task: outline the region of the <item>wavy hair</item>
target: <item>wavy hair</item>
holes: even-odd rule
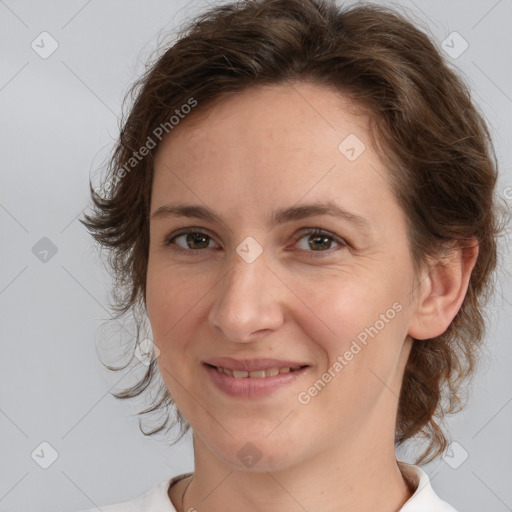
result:
[[[307,81],[334,89],[364,109],[371,121],[372,138],[390,172],[393,190],[408,219],[411,254],[417,270],[453,242],[464,245],[473,237],[479,242],[479,253],[462,306],[444,334],[428,340],[414,341],[404,374],[398,406],[395,440],[397,446],[416,436],[424,438],[428,444],[416,463],[429,462],[446,450],[447,440],[441,426],[445,414],[460,411],[464,385],[473,375],[484,336],[484,306],[491,295],[497,259],[497,240],[500,230],[495,190],[498,166],[488,127],[477,107],[473,104],[468,86],[445,61],[431,38],[404,15],[385,7],[369,3],[343,8],[328,0],[250,0],[213,7],[189,22],[172,45],[167,46],[129,90],[130,110],[121,122],[122,130],[109,161],[102,195],[91,186],[92,210],[82,221],[98,243],[108,250],[115,291],[112,307],[117,319],[130,312],[135,313],[138,343],[144,318],[146,273],[148,262],[149,226],[148,221],[154,156],[160,144],[146,150],[144,158],[134,160],[135,153],[155,138],[155,128],[168,126],[172,116],[193,98],[197,104],[184,122],[200,121],[199,112],[205,112],[215,103],[252,86]],[[139,383],[113,396],[123,399],[139,396],[160,375],[154,358]],[[136,413],[141,415],[161,409],[168,413],[175,403],[163,385],[150,407]],[[190,427],[176,409],[174,420],[166,413],[163,422],[145,436],[179,424],[181,437]]]

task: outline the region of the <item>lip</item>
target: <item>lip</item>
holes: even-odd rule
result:
[[[213,366],[218,366],[232,370],[246,371],[248,372],[261,370],[265,370],[271,368],[297,367],[308,366],[307,363],[296,361],[286,360],[282,360],[267,358],[238,359],[227,357],[220,357],[218,358],[214,358],[204,361],[205,364]]]
[[[256,399],[265,397],[274,393],[278,390],[284,387],[292,384],[310,370],[310,366],[296,361],[288,361],[272,359],[248,359],[240,360],[229,358],[216,358],[204,362],[203,366],[205,370],[215,387],[224,393],[232,397]],[[302,367],[299,369],[291,372],[263,378],[246,377],[244,378],[236,378],[217,371],[217,366],[233,370],[252,371],[264,370],[271,368],[296,367]]]

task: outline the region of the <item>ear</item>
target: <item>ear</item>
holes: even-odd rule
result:
[[[429,270],[421,277],[419,294],[417,292],[415,311],[412,317],[408,333],[413,339],[429,339],[443,334],[448,328],[453,319],[459,311],[467,291],[471,274],[477,259],[479,249],[477,240],[473,237],[463,248],[459,243],[453,246],[430,266]]]

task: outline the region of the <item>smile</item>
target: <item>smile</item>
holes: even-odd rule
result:
[[[264,378],[273,377],[280,374],[284,374],[296,371],[301,369],[301,366],[291,367],[285,367],[277,368],[277,367],[260,370],[251,371],[239,370],[233,370],[219,366],[215,366],[218,372],[222,373],[228,376],[233,377],[238,379],[243,378],[257,378],[261,379]]]
[[[307,374],[311,373],[312,369],[309,365],[300,363],[296,361],[286,361],[274,359],[253,359],[239,360],[231,358],[216,358],[202,364],[214,387],[224,394],[241,399],[260,399],[271,396],[279,390],[292,385]]]

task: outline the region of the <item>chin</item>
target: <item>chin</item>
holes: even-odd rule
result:
[[[232,469],[237,471],[260,472],[277,471],[286,469],[296,463],[296,453],[290,453],[289,447],[301,445],[290,441],[285,443],[281,440],[275,441],[271,441],[261,434],[253,436],[249,441],[250,436],[239,437],[235,439],[227,436],[223,443],[211,443],[210,445],[215,456]]]

